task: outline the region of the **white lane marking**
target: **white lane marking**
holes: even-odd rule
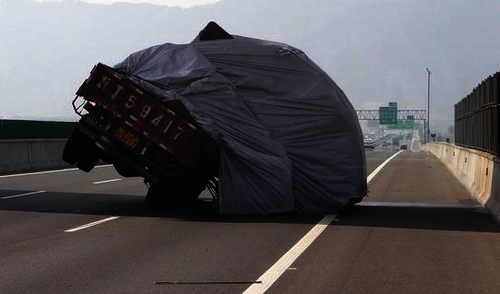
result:
[[[44,190],[39,191],[31,192],[20,194],[8,196],[0,197],[0,199],[10,199],[15,198],[29,196],[43,193],[47,192]]]
[[[400,150],[400,151],[396,153],[389,158],[385,161],[372,172],[367,178],[367,183],[371,183],[370,182],[382,169],[385,165],[399,154],[405,150]]]
[[[65,232],[69,232],[67,233],[79,231],[85,229],[101,224],[105,222],[111,221],[120,218],[115,216],[116,217],[111,217],[97,221],[83,225],[70,229],[63,231]]]
[[[451,203],[423,203],[401,202],[363,202],[356,204],[357,206],[380,207],[385,207],[408,208],[433,208],[454,209],[481,209],[484,207],[479,204],[473,204]]]
[[[24,173],[18,174],[4,175],[0,176],[0,178],[8,178],[26,176],[38,175],[47,174],[57,173],[75,171],[80,170],[77,168],[67,168],[65,169],[52,170],[46,171],[36,172]],[[99,166],[94,167],[96,168],[102,168],[111,167],[114,165],[101,165]]]
[[[332,214],[333,215],[327,215],[317,224],[297,243],[259,278],[256,280],[262,282],[259,284],[254,284],[247,288],[243,294],[264,294],[278,279],[286,270],[288,270],[293,263],[315,240],[336,218],[336,215]],[[387,163],[403,151],[401,150],[385,161],[370,174],[367,179],[368,183],[374,178]]]
[[[117,178],[115,179],[106,180],[94,182],[92,183],[95,185],[110,183],[124,180],[121,178]]]
[[[247,288],[243,294],[250,294],[265,293],[283,273],[289,269],[292,264],[313,242],[327,227],[331,222],[335,219],[336,215],[327,215],[316,225],[298,242],[269,269],[260,277],[256,280],[263,282],[259,284],[254,284]]]

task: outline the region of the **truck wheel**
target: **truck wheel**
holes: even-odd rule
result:
[[[86,140],[83,144],[79,153],[77,165],[77,167],[81,170],[85,172],[90,172],[95,166],[98,162],[100,158],[99,150],[98,148],[93,141],[90,140]]]
[[[199,181],[194,181],[189,184],[191,185],[187,185],[183,194],[184,195],[183,199],[187,202],[188,201],[193,201],[197,200],[200,194],[205,190],[207,182],[209,182],[205,180],[203,181],[197,180]]]
[[[82,149],[83,143],[89,138],[84,134],[79,129],[75,128],[70,135],[65,145],[62,155],[62,159],[68,163],[73,165],[77,163],[81,149]]]
[[[155,184],[151,184],[149,189],[146,195],[145,201],[148,206],[160,208],[164,210],[171,211],[175,211],[180,201],[178,197],[172,189],[169,189],[160,185]]]
[[[114,162],[113,164],[115,168],[115,169],[118,173],[119,174],[124,177],[136,177],[140,176],[139,174],[132,169],[123,164],[118,162]]]
[[[161,200],[163,197],[161,192],[156,188],[153,187],[155,186],[150,186],[146,195],[146,197],[145,201],[147,205],[153,207],[157,207],[161,205]]]

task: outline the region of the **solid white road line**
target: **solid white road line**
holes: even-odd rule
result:
[[[335,219],[336,215],[327,215],[316,225],[297,243],[257,280],[262,283],[252,285],[243,292],[243,294],[256,294],[265,293],[274,283],[292,264],[313,242],[326,228],[331,222]]]
[[[20,194],[8,196],[0,197],[0,199],[9,199],[22,197],[34,195],[43,193],[47,192],[44,190],[39,191],[31,192]]]
[[[106,180],[94,182],[92,183],[95,185],[110,183],[124,180],[121,178],[117,178],[115,179]]]
[[[367,183],[370,183],[373,178],[379,173],[386,164],[402,152],[405,150],[400,150],[400,151],[396,153],[389,158],[385,161],[372,172],[367,178]]]
[[[47,174],[57,173],[75,171],[80,170],[77,168],[67,168],[65,169],[61,169],[45,171],[37,172],[24,173],[18,174],[4,175],[0,176],[0,178],[8,178],[26,176],[38,175]],[[114,165],[99,165],[94,168],[102,168],[111,167]]]
[[[103,223],[106,222],[118,219],[119,217],[114,216],[116,217],[111,217],[97,221],[87,224],[70,229],[63,231],[70,233],[70,232],[74,232],[89,228]]]
[[[243,292],[243,294],[264,294],[278,279],[286,270],[288,270],[293,263],[314,241],[330,224],[337,216],[333,214],[331,215],[327,215],[317,224],[297,243],[259,278],[256,280],[262,283],[252,285]],[[385,161],[370,174],[367,179],[368,183],[378,174],[387,163],[403,151],[401,150]]]

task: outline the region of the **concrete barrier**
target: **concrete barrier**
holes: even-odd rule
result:
[[[496,220],[500,223],[500,159],[497,157],[488,153],[466,148],[460,147],[453,144],[441,143],[433,143],[424,145],[423,149],[432,153],[441,160],[454,175],[483,206],[488,209]]]
[[[66,139],[23,139],[21,140],[0,140],[0,174],[5,174],[9,173],[33,171],[38,170],[69,167],[70,166],[61,159],[62,152],[66,143]]]

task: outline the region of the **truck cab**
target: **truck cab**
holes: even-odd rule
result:
[[[100,63],[92,69],[89,77],[80,87],[73,102],[74,111],[81,117],[67,142],[62,156],[65,161],[88,173],[100,160],[114,165],[118,173],[126,177],[143,177],[149,188],[146,200],[149,204],[158,205],[195,199],[208,186],[216,186],[219,160],[219,147],[195,122],[180,101],[164,101],[140,86],[125,75],[110,67]]]

